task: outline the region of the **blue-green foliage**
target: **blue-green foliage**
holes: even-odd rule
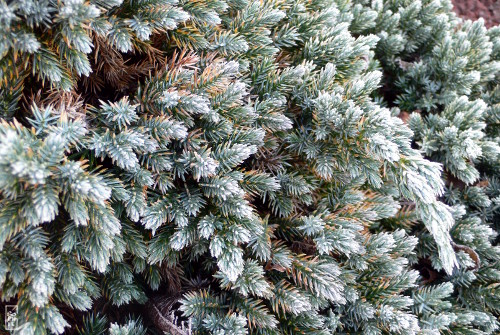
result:
[[[12,334],[150,334],[316,334],[352,333],[373,334],[494,334],[499,328],[500,249],[495,243],[499,211],[500,29],[486,29],[481,22],[463,22],[451,14],[448,1],[227,0],[56,0],[0,2],[0,116],[0,284],[2,301],[18,305],[18,326]],[[110,305],[123,310],[139,305],[143,320],[108,311]]]

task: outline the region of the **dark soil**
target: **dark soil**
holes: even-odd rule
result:
[[[452,0],[454,7],[455,12],[461,17],[466,19],[477,20],[478,18],[483,17],[485,21],[485,26],[490,27],[500,24],[500,0]]]

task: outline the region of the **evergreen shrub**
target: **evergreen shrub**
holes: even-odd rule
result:
[[[20,335],[71,334],[89,335],[204,334],[226,335],[345,334],[498,334],[500,330],[500,249],[497,236],[500,226],[500,27],[485,28],[483,21],[471,22],[457,18],[447,0],[0,0],[0,295],[3,306],[16,305],[15,327],[0,325],[0,331]]]

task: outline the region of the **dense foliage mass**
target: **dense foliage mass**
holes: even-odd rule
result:
[[[500,249],[497,237],[500,221],[500,27],[485,28],[483,22],[462,21],[452,14],[449,0],[21,0],[0,2],[0,283],[2,304],[18,306],[13,335],[72,334],[88,335],[197,334],[237,335],[248,334],[497,334],[500,330]]]

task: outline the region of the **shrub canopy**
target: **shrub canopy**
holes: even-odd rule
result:
[[[500,220],[500,27],[485,29],[483,21],[463,21],[452,14],[449,0],[310,0],[25,0],[0,2],[0,283],[2,302],[17,305],[17,325],[12,334],[222,334],[495,334],[500,329],[500,251],[496,238]]]

